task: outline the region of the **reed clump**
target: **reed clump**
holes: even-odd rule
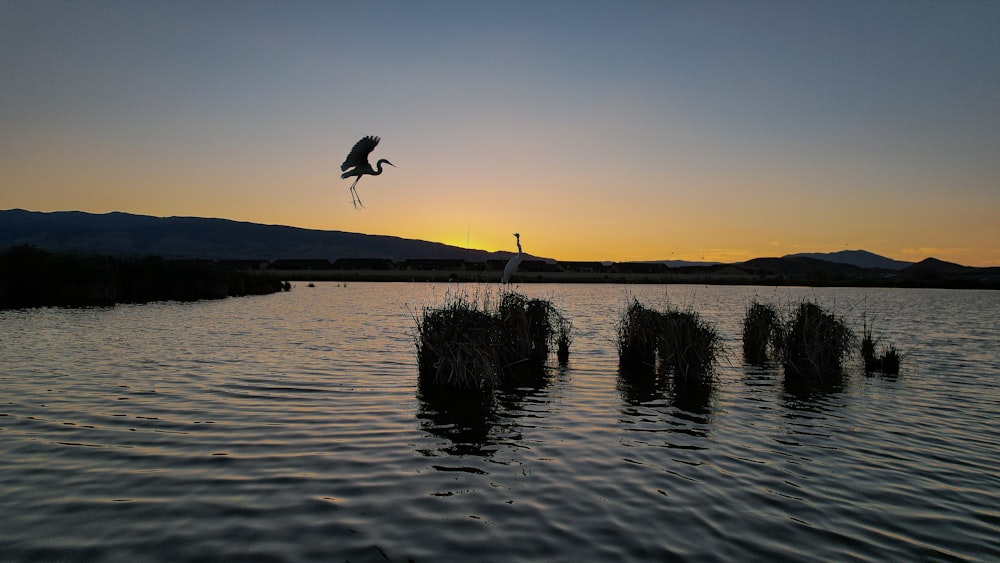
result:
[[[864,333],[860,345],[860,352],[864,365],[865,373],[869,374],[877,372],[887,375],[899,375],[901,356],[895,345],[891,343],[883,347],[880,354],[876,351],[878,339],[874,337],[872,328],[868,325],[866,319],[863,329]]]
[[[655,367],[656,353],[656,335],[658,328],[658,314],[655,310],[645,307],[637,299],[633,299],[626,308],[617,326],[617,346],[619,354],[619,363],[621,367],[629,368],[636,367]]]
[[[785,327],[782,349],[783,362],[786,376],[801,382],[822,384],[834,382],[840,378],[842,361],[850,349],[854,336],[845,323],[815,303],[803,302]]]
[[[461,296],[452,298],[441,307],[425,309],[417,324],[418,369],[422,381],[434,385],[465,389],[492,389],[523,374],[544,372],[544,365],[552,345],[558,346],[560,358],[568,357],[571,324],[548,300],[528,298],[516,292],[507,292],[500,295],[496,306],[492,307],[488,296],[480,301]]]
[[[521,362],[544,361],[549,351],[549,343],[553,330],[550,312],[551,304],[541,299],[530,299],[518,293],[510,292],[502,295],[497,311],[496,319],[499,332],[499,337],[501,362],[506,365],[512,365]]]
[[[742,332],[744,357],[748,363],[759,365],[765,363],[770,357],[769,352],[780,352],[782,337],[782,323],[779,315],[774,306],[761,303],[755,300],[747,310],[744,319]]]
[[[901,355],[893,344],[889,344],[880,356],[882,373],[888,375],[899,375],[901,360]]]
[[[563,365],[567,364],[569,356],[569,350],[572,343],[571,323],[560,315],[560,322],[557,323],[556,330],[557,359],[559,363]]]
[[[658,311],[646,307],[634,299],[626,308],[617,327],[617,340],[620,367],[628,369],[635,368],[657,368],[661,371],[672,371],[676,376],[684,378],[699,378],[709,373],[716,362],[716,356],[721,346],[717,331],[710,325],[702,320],[697,313],[676,310]]]
[[[497,339],[496,330],[492,317],[467,298],[459,296],[437,309],[425,309],[418,323],[419,337],[417,341],[418,368],[421,378],[430,384],[469,389],[496,386],[500,377],[492,352]]]
[[[714,328],[702,320],[696,312],[669,310],[660,315],[661,328],[657,340],[657,350],[661,367],[673,370],[675,374],[684,378],[696,378],[709,372],[714,365],[720,346],[720,339]]]

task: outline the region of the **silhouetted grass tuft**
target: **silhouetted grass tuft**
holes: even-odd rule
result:
[[[794,317],[790,320],[785,328],[782,350],[786,378],[791,378],[799,382],[820,384],[833,383],[841,378],[841,362],[849,350],[853,335],[844,322],[826,311],[815,303],[805,302],[800,304]]]
[[[655,366],[656,352],[657,312],[642,305],[637,299],[633,299],[623,313],[620,321],[617,326],[617,344],[619,355],[619,364],[623,367]]]
[[[572,343],[571,324],[561,316],[560,321],[557,325],[556,329],[557,357],[558,362],[563,365],[567,364],[569,356],[569,348]]]
[[[431,384],[468,389],[497,386],[500,376],[493,352],[497,339],[495,323],[489,314],[478,309],[476,304],[459,295],[439,309],[426,309],[418,322],[419,337],[417,341],[418,367],[421,378]]]
[[[873,335],[873,330],[867,323],[866,318],[863,329],[864,333],[860,345],[860,352],[864,365],[865,374],[871,374],[877,372],[887,375],[898,375],[901,361],[901,356],[896,348],[894,344],[890,344],[882,349],[881,355],[877,354],[876,347],[879,341]]]
[[[657,339],[657,350],[661,367],[671,370],[678,376],[684,378],[696,378],[709,373],[715,362],[720,345],[720,339],[715,329],[700,319],[697,313],[672,310],[660,314],[660,328]]]
[[[769,357],[768,350],[775,351],[780,347],[782,331],[781,321],[775,307],[754,301],[748,309],[743,322],[743,351],[745,359],[748,363],[760,365],[766,362]]]
[[[890,375],[899,375],[901,360],[901,355],[893,344],[889,344],[881,356],[881,370],[883,374]]]
[[[552,345],[558,345],[560,357],[568,356],[570,323],[549,301],[529,298],[514,292],[500,294],[497,308],[492,311],[487,297],[479,303],[462,296],[454,297],[442,307],[425,309],[418,323],[417,347],[419,372],[422,379],[432,384],[458,388],[492,389],[505,382],[515,380],[525,375],[544,373],[544,365]]]
[[[656,368],[658,359],[660,371],[672,371],[677,376],[685,378],[702,376],[708,373],[714,365],[720,345],[720,340],[714,328],[701,320],[697,313],[672,310],[661,312],[649,309],[634,299],[626,308],[617,326],[617,340],[620,367],[630,371],[636,368]]]

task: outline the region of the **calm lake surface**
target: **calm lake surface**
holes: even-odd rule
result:
[[[319,283],[312,289],[299,282],[290,293],[191,303],[161,303],[103,308],[0,311],[0,560],[172,561],[187,560],[496,560],[1000,560],[1000,292],[978,291],[691,286],[521,285],[519,292],[551,300],[575,325],[568,365],[553,364],[545,383],[503,392],[489,411],[424,400],[418,391],[414,333],[421,308],[442,305],[448,293],[483,294],[488,286],[391,283]],[[860,332],[863,315],[905,354],[899,377],[864,376],[854,353],[841,388],[806,393],[786,391],[782,369],[747,366],[741,358],[741,320],[753,296],[785,311],[805,299],[818,302]],[[718,329],[725,346],[710,394],[680,393],[668,381],[639,386],[619,379],[614,326],[632,296],[649,306],[697,311]]]

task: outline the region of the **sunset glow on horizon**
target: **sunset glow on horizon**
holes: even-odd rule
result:
[[[624,2],[133,2],[84,1],[0,3],[0,209],[114,211],[160,216],[196,216],[420,239],[487,251],[515,250],[513,232],[520,232],[525,253],[562,260],[681,260],[735,262],[763,256],[862,249],[907,262],[931,257],[972,266],[1000,266],[1000,2]],[[386,158],[395,164],[378,177],[364,176],[356,186],[366,208],[355,211],[339,166],[354,143],[366,134],[382,137],[370,160]]]

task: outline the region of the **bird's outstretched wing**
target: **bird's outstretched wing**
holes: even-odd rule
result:
[[[340,170],[345,171],[351,168],[365,165],[368,160],[368,156],[374,149],[380,141],[380,137],[368,135],[364,137],[355,144],[349,153],[342,165]]]

